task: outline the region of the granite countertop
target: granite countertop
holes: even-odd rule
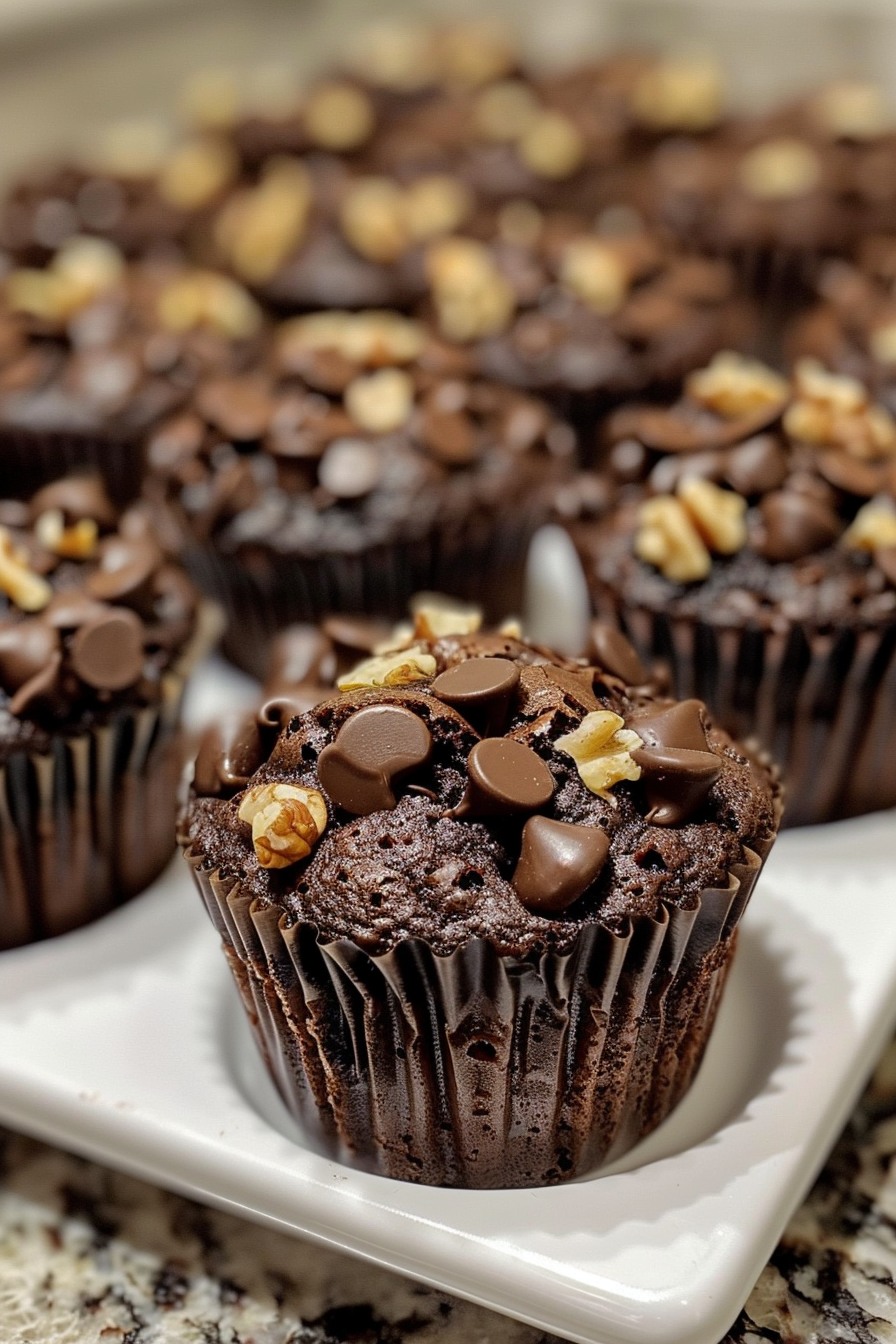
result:
[[[0,1344],[339,1344],[397,1344],[412,1337],[419,1344],[544,1344],[546,1337],[522,1325],[343,1256],[252,1225],[0,1129]],[[896,1042],[880,1062],[862,1100],[807,1201],[792,1220],[725,1344],[836,1344],[896,1344],[896,1084]]]

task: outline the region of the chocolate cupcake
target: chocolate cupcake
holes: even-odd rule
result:
[[[736,943],[737,926],[777,827],[777,794],[770,774],[714,727],[698,702],[657,699],[632,648],[614,631],[597,627],[589,657],[571,660],[524,642],[516,632],[478,632],[473,616],[422,604],[409,637],[340,676],[328,698],[301,712],[267,710],[224,743],[206,743],[180,829],[185,854],[224,947],[267,1066],[294,1116],[342,1158],[402,1180],[468,1187],[524,1187],[570,1179],[627,1150],[666,1116],[688,1088],[701,1059]],[[323,641],[305,662],[318,679],[336,652]]]
[[[597,614],[627,633],[644,657],[659,657],[670,666],[675,694],[704,699],[715,719],[740,738],[755,737],[781,766],[787,790],[787,825],[831,820],[896,804],[896,765],[888,748],[896,716],[896,423],[861,384],[807,361],[797,365],[791,381],[729,352],[689,378],[683,399],[668,408],[623,408],[607,422],[609,453],[602,518],[573,528]]]
[[[0,299],[0,464],[5,492],[22,495],[69,469],[91,466],[100,470],[115,499],[126,500],[137,494],[142,480],[144,438],[149,427],[172,412],[204,376],[238,372],[258,351],[263,315],[248,293],[232,279],[218,273],[165,264],[126,265],[118,249],[103,240],[81,237],[67,242],[44,267],[15,267],[4,277]]]
[[[473,375],[465,352],[442,344],[424,326],[391,312],[325,312],[292,319],[278,329],[270,358],[249,376],[206,380],[186,410],[158,428],[148,439],[149,488],[164,501],[185,539],[187,561],[206,589],[222,602],[230,619],[224,649],[238,665],[258,671],[268,643],[276,629],[335,610],[399,615],[414,590],[455,588],[481,596],[499,610],[518,608],[524,558],[533,529],[546,517],[552,486],[565,475],[573,450],[572,432],[536,400]]]
[[[0,502],[0,950],[61,933],[93,920],[143,890],[167,863],[174,845],[174,800],[182,757],[178,720],[185,675],[207,638],[208,616],[199,612],[196,590],[184,572],[158,544],[143,512],[136,507],[119,516],[97,478],[69,477],[50,484],[28,501]]]

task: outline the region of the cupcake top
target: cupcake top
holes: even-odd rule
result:
[[[585,923],[620,930],[632,916],[657,914],[662,902],[692,908],[706,888],[726,884],[732,868],[749,861],[750,848],[765,854],[777,825],[776,792],[768,774],[711,724],[701,703],[657,698],[632,647],[617,633],[596,625],[587,657],[570,659],[524,641],[515,627],[483,632],[477,612],[427,600],[416,607],[412,627],[337,678],[337,690],[312,708],[272,709],[276,695],[253,723],[260,732],[249,749],[252,727],[205,746],[182,827],[184,844],[209,868],[240,875],[249,893],[281,908],[289,921],[313,923],[324,941],[345,937],[376,953],[410,937],[423,939],[440,955],[477,936],[512,955],[567,948]],[[331,672],[338,650],[333,641],[305,631],[305,660],[312,678]],[[292,656],[302,665],[293,633]]]
[[[214,531],[219,548],[236,551],[256,545],[304,554],[360,549],[380,542],[425,535],[437,519],[453,512],[464,517],[477,507],[496,509],[510,498],[527,498],[564,470],[573,450],[573,434],[538,401],[474,376],[467,354],[442,344],[425,326],[388,310],[357,313],[332,311],[291,319],[279,327],[264,365],[242,377],[206,379],[186,410],[160,426],[148,439],[149,470],[157,488],[176,503],[189,528],[203,537]]]
[[[822,627],[873,624],[896,617],[896,422],[857,380],[831,374],[812,360],[800,362],[789,380],[756,362],[726,351],[687,380],[684,397],[670,407],[627,407],[610,416],[607,426],[609,449],[606,473],[610,501],[602,521],[582,527],[582,544],[592,579],[610,594],[625,593],[626,601],[658,611],[669,606],[717,624],[788,628],[795,620]]]
[[[13,267],[0,283],[0,423],[31,430],[79,433],[108,430],[135,435],[179,403],[200,378],[212,371],[233,372],[245,366],[257,350],[264,319],[251,296],[234,280],[215,272],[165,264],[128,265],[114,245],[99,239],[81,237],[70,240],[42,267]]]
[[[175,664],[196,630],[198,596],[191,581],[156,538],[146,513],[137,505],[120,514],[108,499],[98,478],[72,475],[44,487],[28,501],[0,501],[0,760],[20,745],[46,750],[54,731],[73,733],[110,717],[123,705],[153,704],[161,699],[166,671]]]
[[[514,385],[547,393],[598,393],[617,395],[674,381],[729,340],[744,337],[752,324],[749,303],[737,297],[733,274],[725,263],[681,254],[644,229],[625,212],[609,212],[590,229],[576,216],[540,212],[533,204],[517,201],[500,209],[485,241],[453,237],[429,245],[427,263],[431,311],[445,338],[469,344],[483,373]]]

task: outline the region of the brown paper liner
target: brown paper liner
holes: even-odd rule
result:
[[[311,924],[290,924],[282,912],[243,893],[238,879],[207,870],[198,851],[187,849],[186,858],[223,945],[263,1058],[289,1110],[335,1157],[394,1178],[435,1185],[483,1188],[540,1186],[573,1177],[625,1152],[663,1120],[686,1092],[700,1064],[735,947],[737,927],[765,858],[748,849],[723,888],[706,889],[690,910],[662,904],[655,918],[639,917],[618,935],[596,925],[584,926],[569,951],[503,957],[485,940],[472,940],[446,956],[435,955],[425,942],[409,939],[387,953],[371,955],[346,939],[325,943]]]
[[[244,558],[226,555],[212,546],[188,548],[184,560],[199,585],[222,607],[227,617],[222,649],[231,662],[256,676],[264,677],[269,643],[277,631],[294,622],[317,622],[331,612],[367,613],[400,619],[406,616],[410,597],[421,591],[443,591],[481,604],[490,618],[501,619],[521,609],[526,557],[532,536],[545,517],[548,503],[540,498],[506,518],[498,514],[458,520],[418,539],[391,543],[355,553],[327,554],[313,558],[267,552]]]
[[[97,470],[103,477],[110,495],[117,504],[130,503],[139,494],[143,476],[144,452],[140,439],[131,436],[71,431],[32,430],[0,425],[0,476],[5,496],[28,497],[50,481],[75,470]]]
[[[659,659],[670,669],[673,696],[704,699],[714,719],[736,739],[756,742],[781,769],[786,792],[785,827],[821,823],[896,805],[896,622],[876,629],[842,628],[826,632],[796,624],[784,631],[717,628],[702,620],[639,608],[603,588],[591,590],[596,615],[617,625],[629,637],[646,660]]]
[[[104,722],[82,733],[56,736],[47,751],[17,750],[0,769],[0,951],[66,932],[98,918],[144,889],[162,870],[173,853],[177,786],[183,762],[183,744],[178,723],[186,676],[213,639],[219,619],[210,607],[201,610],[195,637],[163,680],[159,704],[146,707],[126,706]]]

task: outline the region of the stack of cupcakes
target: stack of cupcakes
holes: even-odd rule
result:
[[[878,93],[839,82],[757,117],[731,113],[714,67],[626,52],[555,74],[538,70],[494,27],[383,28],[304,89],[268,87],[254,104],[236,84],[211,75],[192,82],[178,135],[139,125],[114,129],[86,154],[24,175],[0,203],[0,948],[73,929],[144,889],[171,854],[180,759],[179,696],[209,626],[200,590],[224,612],[227,657],[268,682],[256,712],[218,721],[202,741],[180,813],[179,837],[272,1075],[292,1112],[346,1157],[398,1178],[458,1185],[529,1185],[564,1180],[624,1151],[668,1115],[697,1072],[732,957],[740,918],[780,822],[782,768],[791,824],[825,821],[896,803],[896,420],[896,196],[892,189],[896,134]],[[552,513],[570,524],[598,618],[580,658],[536,646],[513,624],[486,631],[480,621],[519,609],[528,541]],[[762,341],[786,368],[755,362]]]

